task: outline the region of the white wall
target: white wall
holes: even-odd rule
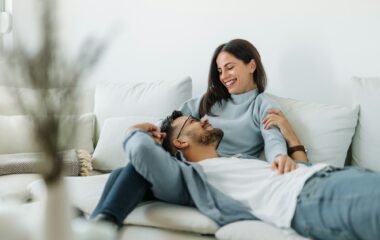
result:
[[[68,52],[75,53],[81,40],[90,33],[101,36],[116,30],[118,31],[99,67],[91,77],[92,84],[99,81],[154,81],[164,79],[173,80],[190,74],[194,82],[193,95],[201,95],[206,88],[209,63],[213,51],[219,44],[234,38],[244,38],[252,42],[260,51],[269,80],[268,92],[283,96],[326,103],[351,104],[351,84],[350,80],[352,76],[380,76],[380,0],[374,0],[240,0],[229,1],[217,0],[100,0],[60,0],[60,16],[62,20],[61,33]],[[34,17],[32,0],[13,0],[14,4],[15,19],[22,19],[16,27],[27,36],[28,42],[35,31],[31,26],[32,21],[26,20],[27,16]]]

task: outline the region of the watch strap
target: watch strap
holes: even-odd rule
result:
[[[296,145],[298,146],[289,147],[288,150],[288,154],[289,156],[293,154],[293,153],[298,151],[302,151],[306,153],[307,152],[304,146],[302,145]]]

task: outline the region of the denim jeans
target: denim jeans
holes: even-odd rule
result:
[[[126,216],[135,209],[136,206],[144,200],[149,200],[153,199],[150,189],[150,184],[137,172],[130,162],[126,167],[118,168],[120,169],[113,170],[105,186],[101,197],[95,209],[92,214],[93,217],[100,213],[105,213],[114,217],[120,227],[121,226]]]
[[[131,162],[125,167],[114,170],[111,174],[105,186],[101,197],[96,208],[90,217],[94,217],[100,213],[105,213],[114,217],[120,227],[127,215],[140,203],[144,200],[160,199],[162,201],[184,205],[188,205],[192,203],[188,190],[179,165],[170,157],[168,153],[161,148],[155,148],[155,145],[145,151],[136,155],[135,149],[128,150],[128,157]]]
[[[380,174],[364,169],[349,167],[351,168],[337,169],[330,171],[321,171],[308,180],[298,198],[297,207],[292,222],[292,228],[302,235],[308,237],[315,239],[332,239],[336,240],[365,239],[371,240],[380,239]]]

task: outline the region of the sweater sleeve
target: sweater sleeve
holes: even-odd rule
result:
[[[192,115],[194,117],[199,118],[199,109],[201,98],[202,97],[195,97],[197,98],[193,98],[183,103],[178,110],[182,112],[184,116],[188,115]],[[164,122],[165,117],[164,117],[155,122],[155,124],[156,126],[161,127],[163,120]]]
[[[182,105],[179,109],[184,115],[191,115],[194,117],[199,118],[199,111],[200,103],[202,98],[201,96],[199,97],[193,98],[187,101],[183,104]]]
[[[159,144],[155,143],[150,133],[140,129],[132,129],[127,135],[123,143],[123,147],[127,157],[138,173],[151,184],[150,188],[156,197],[164,201],[179,204],[188,204],[192,202],[181,171],[180,162],[163,149]]]
[[[259,94],[256,99],[256,103],[258,107],[257,110],[258,111],[256,115],[258,118],[257,120],[259,124],[261,133],[263,137],[264,141],[264,147],[266,160],[271,163],[275,158],[278,154],[287,155],[287,145],[285,140],[278,127],[272,127],[269,129],[264,129],[263,121],[266,116],[269,109],[281,109],[278,103],[277,103],[268,96],[264,94]]]

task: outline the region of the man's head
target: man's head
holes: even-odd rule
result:
[[[223,131],[218,128],[213,128],[211,124],[208,123],[208,120],[200,120],[191,116],[183,116],[182,112],[178,111],[173,111],[173,113],[164,120],[161,126],[161,132],[166,132],[166,137],[163,142],[162,146],[169,152],[173,155],[175,154],[176,150],[181,150],[188,149],[193,146],[214,146],[216,149],[223,136]]]

